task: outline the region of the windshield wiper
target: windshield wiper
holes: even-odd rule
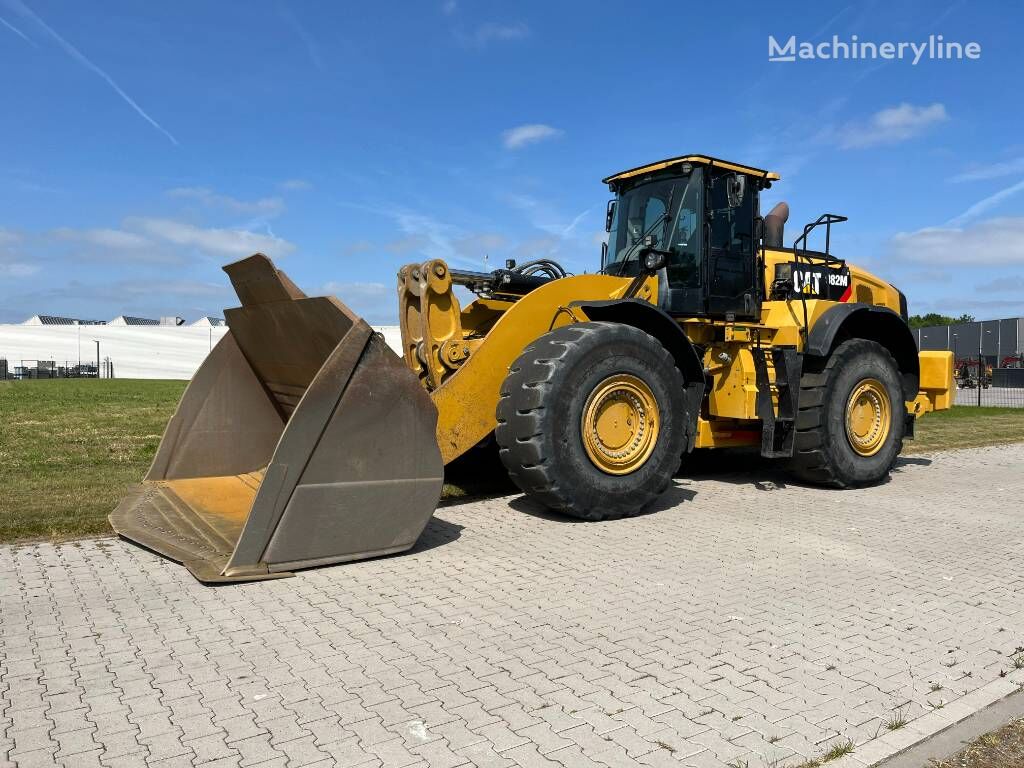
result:
[[[608,266],[618,265],[617,274],[621,275],[625,266],[629,261],[634,252],[639,253],[640,247],[644,245],[647,239],[656,227],[672,219],[672,208],[675,196],[676,187],[673,183],[665,209],[640,236],[627,250],[623,257]],[[691,179],[688,177],[683,192],[682,199],[685,200]],[[601,271],[607,272],[608,267]]]

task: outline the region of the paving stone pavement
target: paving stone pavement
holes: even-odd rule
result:
[[[784,766],[801,764],[848,740],[866,754],[903,718],[908,733],[940,712],[973,707],[971,696],[997,681],[1024,684],[1024,655],[1024,445],[963,451],[903,460],[890,483],[869,490],[831,491],[790,485],[771,469],[679,480],[650,514],[629,520],[583,524],[543,513],[518,496],[441,507],[413,553],[300,573],[294,579],[211,588],[195,582],[184,568],[116,538],[0,548],[0,762],[22,766],[503,766]]]

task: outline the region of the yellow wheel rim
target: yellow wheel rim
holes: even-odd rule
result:
[[[643,380],[628,374],[617,374],[607,378],[598,384],[587,399],[581,419],[581,430],[584,447],[588,456],[595,466],[608,474],[621,475],[635,471],[649,458],[656,444],[659,430],[659,409],[652,391]]]
[[[891,430],[892,407],[887,390],[877,379],[865,379],[858,383],[851,393],[846,410],[846,432],[850,445],[859,455],[867,457],[874,455],[881,449]]]

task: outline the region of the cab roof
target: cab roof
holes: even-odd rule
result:
[[[756,168],[715,158],[707,155],[685,155],[683,156],[675,157],[623,171],[603,179],[602,182],[608,184],[668,168],[681,163],[688,163],[726,169],[769,181],[774,181],[780,178],[779,174]]]

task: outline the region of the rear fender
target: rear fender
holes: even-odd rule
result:
[[[813,326],[809,335],[805,354],[826,359],[837,346],[848,339],[859,338],[875,341],[887,349],[895,359],[902,378],[904,401],[912,401],[916,398],[920,384],[920,365],[916,343],[907,323],[895,312],[889,308],[861,303],[835,305],[826,311]]]

